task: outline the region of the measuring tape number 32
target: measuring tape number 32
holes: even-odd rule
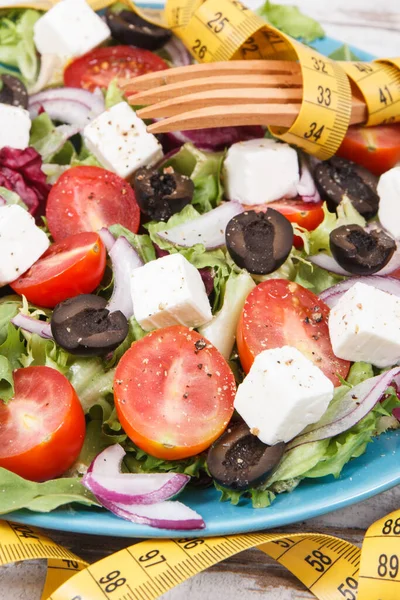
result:
[[[296,534],[258,533],[209,538],[159,539],[142,541],[90,565],[34,528],[5,521],[0,522],[0,566],[17,561],[44,558],[48,560],[47,576],[41,600],[153,600],[187,579],[211,566],[244,550],[256,547],[287,568],[320,600],[398,600],[400,583],[400,511],[396,511],[377,521],[368,529],[361,549],[347,541],[328,535],[305,533]]]

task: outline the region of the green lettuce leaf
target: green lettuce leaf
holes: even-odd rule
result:
[[[326,289],[330,288],[337,283],[343,280],[343,277],[332,274],[325,270],[307,261],[300,261],[297,266],[297,271],[294,278],[295,282],[312,291],[317,295]]]
[[[207,212],[219,204],[223,196],[223,190],[221,182],[221,172],[224,156],[224,152],[208,152],[200,150],[190,143],[185,143],[180,150],[164,164],[165,167],[171,166],[179,173],[189,176],[192,180],[194,184],[194,194],[192,202],[193,206],[201,213]]]
[[[315,20],[303,14],[298,7],[293,6],[274,4],[268,0],[258,11],[261,16],[268,22],[285,33],[295,38],[301,38],[305,43],[310,43],[325,36],[325,32],[319,23]]]
[[[62,478],[48,481],[44,483],[37,483],[26,480],[13,473],[0,467],[0,487],[2,491],[0,495],[0,514],[6,514],[13,511],[25,508],[26,509],[38,512],[48,512],[58,507],[72,502],[76,502],[90,506],[100,506],[95,498],[81,483],[77,478]]]
[[[30,9],[17,10],[8,11],[7,16],[0,18],[0,62],[11,67],[14,67],[20,71],[22,80],[28,84],[34,82],[37,76],[38,70],[38,61],[37,54],[33,39],[33,31],[34,25],[40,17],[40,12]],[[13,74],[18,76],[18,72]]]
[[[0,186],[0,196],[5,199],[7,204],[15,204],[19,206],[20,206],[26,210],[28,210],[28,208],[26,204],[25,204],[17,193],[7,189],[7,188]]]
[[[156,255],[152,240],[151,240],[149,235],[143,234],[136,234],[118,223],[109,227],[110,232],[117,238],[124,236],[140,256],[144,263],[146,263],[156,259]]]
[[[11,319],[17,315],[22,304],[20,296],[7,296],[0,299],[0,344],[3,344],[6,339],[8,334],[9,326]]]
[[[118,79],[113,79],[109,84],[107,89],[105,93],[105,108],[108,109],[121,102],[125,100],[124,95],[118,84]]]
[[[25,349],[24,344],[17,328],[12,325],[10,320],[7,325],[5,340],[0,344],[0,399],[6,403],[14,396],[14,386],[13,371],[21,367],[21,356]]]
[[[13,397],[14,393],[14,382],[12,370],[10,363],[6,356],[0,355],[0,401],[6,403]]]
[[[60,145],[64,140],[64,136],[53,123],[48,114],[44,112],[33,119],[30,134],[30,146],[34,147],[41,155],[44,162],[54,162],[60,165],[68,165],[75,154],[75,150],[71,142],[66,141],[60,151]]]
[[[343,44],[343,45],[339,47],[329,55],[329,59],[330,58],[337,61],[359,61],[360,59],[351,49],[347,44]]]
[[[183,473],[193,477],[199,477],[206,469],[206,454],[204,453],[185,459],[172,461],[168,461],[154,457],[148,454],[134,445],[130,440],[124,446],[127,454],[124,458],[124,464],[129,472],[143,473],[162,472],[172,472]]]

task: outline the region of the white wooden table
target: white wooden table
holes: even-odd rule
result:
[[[314,598],[289,572],[260,552],[254,550],[242,553],[195,577],[163,596],[163,600],[216,600],[224,597],[230,600],[296,600]],[[373,0],[279,0],[283,4],[297,3],[304,11],[320,21],[329,35],[377,55],[386,56],[400,56],[400,0],[385,0],[381,2]],[[357,544],[361,543],[365,529],[375,520],[400,507],[400,486],[355,506],[283,529],[287,531],[306,531],[324,532],[344,538]],[[0,570],[0,600],[39,600],[44,578],[45,567],[40,560],[30,564],[22,563],[9,566]],[[128,541],[112,538],[54,533],[53,538],[67,546],[91,562],[127,545]],[[256,2],[246,3],[255,7]]]

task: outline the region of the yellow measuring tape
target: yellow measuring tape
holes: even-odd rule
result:
[[[372,63],[337,63],[291,38],[269,24],[249,9],[240,0],[167,0],[164,10],[140,9],[130,0],[122,0],[126,5],[147,20],[171,29],[183,42],[195,58],[201,62],[223,61],[233,59],[278,59],[298,61],[301,67],[303,98],[298,116],[290,128],[271,127],[271,131],[275,136],[312,154],[321,159],[326,159],[335,154],[346,134],[350,121],[352,88],[365,99],[368,111],[367,126],[400,121],[400,59],[379,60]],[[21,0],[17,6],[32,6],[43,9],[49,9],[58,0]],[[113,4],[113,0],[88,0],[96,11]]]
[[[6,521],[0,522],[0,566],[11,562],[43,558],[48,560],[47,578],[41,600],[154,600],[187,579],[211,566],[244,550],[256,547],[290,570],[319,600],[398,600],[400,583],[400,511],[396,511],[374,523],[368,530],[361,549],[347,541],[327,535],[309,533],[299,534],[254,533],[212,538],[156,539],[140,542],[90,565],[50,539],[35,528]]]

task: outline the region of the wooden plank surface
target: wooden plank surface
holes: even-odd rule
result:
[[[289,572],[262,553],[252,550],[240,554],[195,577],[163,596],[163,600],[218,600],[225,598],[232,600],[302,600],[314,598]],[[319,19],[330,36],[352,44],[377,55],[391,56],[400,55],[400,0],[387,0],[383,3],[374,0],[298,0],[278,0],[285,4],[297,4],[307,13]],[[288,532],[305,531],[325,532],[348,540],[360,545],[366,528],[375,520],[400,507],[400,486],[354,506],[334,513],[281,529]],[[42,561],[35,561],[28,564],[20,563],[0,569],[0,600],[39,600],[44,578],[45,567]],[[52,537],[84,558],[92,562],[130,544],[133,540],[52,532]],[[254,7],[256,2],[247,2]]]

